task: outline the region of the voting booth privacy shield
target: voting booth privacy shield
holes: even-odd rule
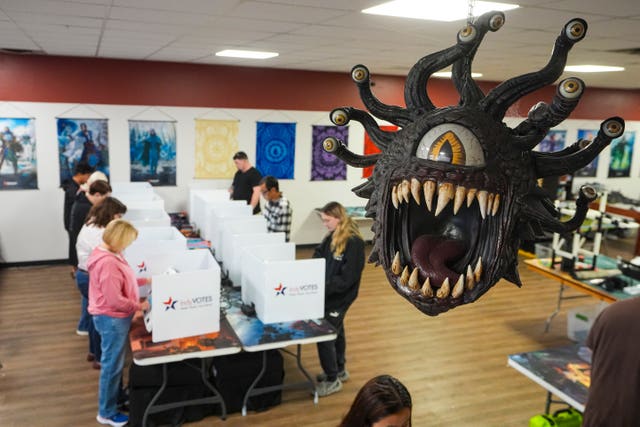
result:
[[[180,252],[156,254],[150,256],[147,265],[152,277],[151,308],[152,341],[156,342],[191,336],[214,333],[220,330],[220,268],[207,249]]]
[[[246,246],[240,248],[241,268],[241,295],[243,303],[248,304],[256,300],[255,294],[263,281],[263,264],[272,261],[288,261],[295,260],[296,254],[296,244],[292,242]]]
[[[215,225],[217,220],[216,213],[219,213],[219,216],[233,217],[235,214],[239,217],[250,217],[252,214],[252,208],[243,200],[225,200],[223,201],[210,201],[203,205],[202,218],[198,224],[198,228],[200,232],[200,236],[205,239],[211,241],[215,239]]]
[[[285,243],[285,232],[271,233],[265,232],[257,233],[232,233],[228,250],[225,254],[226,258],[224,263],[228,276],[234,287],[241,287],[242,248],[246,246],[252,246],[277,243]]]
[[[255,216],[251,215],[242,217],[230,216],[220,216],[216,213],[217,221],[214,221],[215,247],[212,239],[212,248],[214,248],[214,254],[216,259],[224,264],[231,238],[227,233],[231,231],[243,230],[247,233],[254,233],[267,232],[266,219],[260,215]],[[252,213],[252,208],[248,205],[247,206]]]
[[[245,304],[253,304],[258,318],[265,324],[319,318],[324,317],[325,271],[325,259],[281,260],[276,260],[274,255],[268,259],[263,259],[258,255],[266,253],[264,248],[257,246],[246,248],[247,260],[243,259],[243,270],[250,271],[243,283],[243,300]],[[283,245],[281,254],[285,257],[290,249]],[[275,252],[276,247],[267,247],[266,251]],[[245,292],[245,282],[248,286]]]
[[[123,218],[124,219],[130,222],[137,228],[143,227],[160,226],[170,226],[170,216],[162,209],[128,209]]]
[[[198,229],[202,229],[205,218],[205,207],[208,202],[215,202],[230,201],[230,195],[228,190],[220,189],[191,189],[189,193],[189,214],[190,222]]]

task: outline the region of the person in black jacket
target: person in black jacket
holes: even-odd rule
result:
[[[77,261],[74,256],[75,252],[75,242],[72,243],[70,224],[71,210],[76,197],[80,192],[80,186],[85,183],[86,183],[93,171],[92,167],[85,163],[78,163],[75,168],[73,177],[66,179],[62,182],[61,187],[64,191],[64,203],[63,220],[65,229],[69,235],[69,249],[68,253],[69,259],[69,263],[72,267],[72,275],[74,275],[77,265]]]
[[[70,217],[70,228],[69,232],[70,240],[73,245],[73,249],[70,253],[70,259],[74,261],[77,268],[78,260],[76,245],[78,236],[87,218],[87,215],[92,207],[99,204],[104,199],[110,195],[112,190],[108,182],[104,180],[98,175],[98,179],[91,183],[88,189],[79,193],[72,207]],[[81,313],[76,332],[79,335],[88,335],[90,328],[89,324],[91,321],[91,317],[87,311],[88,301],[86,297],[82,296],[81,303]],[[90,178],[87,184],[95,174],[100,174],[106,178],[101,172],[95,172]]]
[[[364,267],[364,242],[357,226],[347,214],[345,209],[339,202],[329,202],[320,211],[320,218],[330,232],[315,250],[313,258],[322,258],[326,259],[325,276],[325,319],[334,326],[337,332],[337,337],[335,341],[322,342],[317,344],[320,362],[324,373],[318,375],[317,391],[319,396],[326,396],[342,390],[342,382],[348,380],[349,374],[345,367],[345,361],[346,340],[344,326],[344,320],[347,310],[357,297],[362,271]]]

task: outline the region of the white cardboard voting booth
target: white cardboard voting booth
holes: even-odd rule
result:
[[[208,189],[191,189],[189,193],[189,215],[190,221],[197,229],[201,229],[205,220],[205,207],[208,202],[230,201],[230,194],[228,190],[218,189],[214,190]]]
[[[222,261],[223,257],[223,247],[222,232],[227,227],[230,222],[240,221],[249,222],[255,222],[255,218],[263,218],[260,216],[253,216],[251,205],[237,206],[232,207],[226,207],[222,210],[217,210],[212,213],[210,226],[211,238],[209,239],[211,243],[211,248],[217,261]],[[266,229],[266,220],[265,222],[265,231]]]
[[[246,246],[240,248],[240,256],[242,260],[241,271],[241,289],[242,301],[247,304],[255,300],[255,290],[253,285],[261,281],[262,268],[262,264],[271,261],[286,261],[295,260],[296,254],[296,248],[295,243],[291,242],[281,243]]]
[[[234,233],[231,237],[230,244],[225,254],[226,255],[224,266],[230,280],[234,287],[241,287],[242,247],[279,243],[285,243],[285,232],[274,233],[262,232],[259,233],[241,233],[243,234]]]
[[[110,195],[115,198],[116,198],[126,205],[128,209],[136,209],[165,210],[165,202],[159,195],[154,192],[148,193],[120,193],[115,191]]]
[[[156,254],[169,253],[174,253],[188,251],[187,240],[175,227],[140,227],[138,230],[138,238],[125,250],[124,255],[127,261],[136,274],[137,278],[146,278],[151,277],[151,273],[148,267],[148,258]],[[150,291],[150,287],[146,285],[140,287],[140,295],[146,297]]]
[[[221,245],[216,252],[216,258],[223,263],[223,270],[228,273],[228,269],[225,264],[231,261],[233,250],[233,242],[236,235],[243,234],[248,234],[267,233],[267,225],[266,220],[262,215],[243,218],[229,218],[223,222],[220,228],[220,241]],[[218,258],[218,253],[221,256]]]
[[[292,254],[290,247],[282,246],[279,250],[273,245],[247,247],[244,252],[247,257],[242,260],[243,278],[243,303],[248,304],[254,304],[257,316],[264,324],[299,320],[320,318],[324,317],[325,271],[325,259],[281,260],[275,259],[280,255],[284,257]],[[268,251],[272,255],[265,255]],[[261,255],[266,256],[265,260]]]
[[[208,250],[202,249],[179,252],[156,254],[149,256],[147,266],[152,275],[151,310],[151,318],[152,340],[156,342],[216,332],[220,330],[220,269]]]
[[[123,218],[131,222],[136,228],[147,227],[170,226],[170,217],[163,209],[128,209]]]
[[[138,194],[145,193],[153,193],[153,186],[148,182],[113,182],[109,185],[111,185],[113,192],[130,194],[134,193]]]
[[[215,239],[214,232],[215,224],[217,220],[217,214],[221,215],[231,215],[236,214],[240,217],[248,217],[252,215],[252,208],[243,200],[224,200],[222,201],[207,201],[202,207],[202,218],[200,221],[198,228],[200,232],[200,236],[205,239],[210,241]]]

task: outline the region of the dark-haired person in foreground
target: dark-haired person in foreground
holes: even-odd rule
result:
[[[614,303],[605,309],[597,318],[589,333],[586,344],[592,351],[591,364],[591,377],[589,390],[582,427],[623,427],[640,425],[640,298],[636,297]]]
[[[359,391],[350,409],[341,422],[339,427],[411,427],[412,400],[406,387],[397,379],[389,375],[380,375],[369,380]]]

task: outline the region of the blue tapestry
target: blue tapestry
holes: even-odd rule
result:
[[[312,154],[311,181],[317,181],[346,180],[346,163],[333,154],[325,151],[322,144],[325,138],[332,136],[340,140],[348,147],[348,127],[344,127],[321,125],[312,125]]]
[[[296,123],[257,122],[256,153],[256,167],[263,176],[271,175],[279,179],[294,179],[294,173],[295,145]]]

